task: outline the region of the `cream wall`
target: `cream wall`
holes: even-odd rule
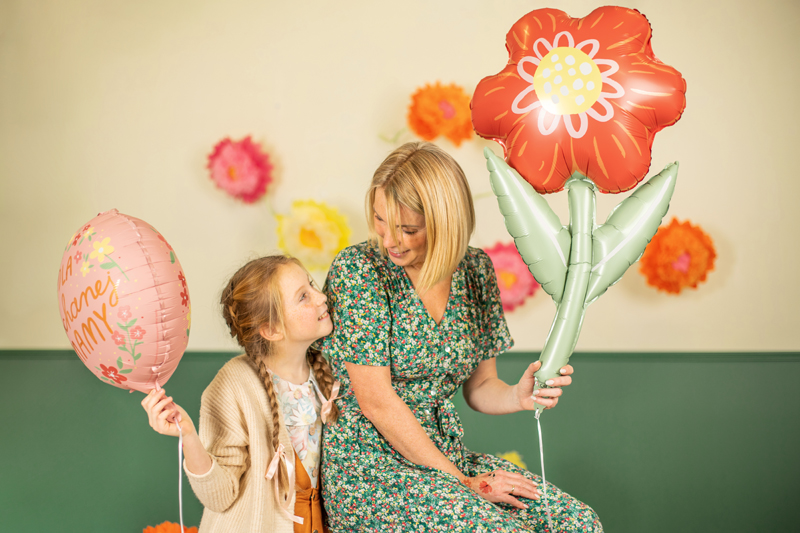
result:
[[[215,304],[223,282],[246,259],[277,250],[276,223],[265,202],[247,207],[214,188],[204,169],[205,158],[218,139],[250,134],[270,151],[279,182],[268,196],[276,211],[286,212],[294,199],[313,198],[334,205],[349,217],[355,243],[367,235],[362,209],[363,193],[375,167],[393,147],[378,136],[392,135],[403,127],[410,94],[420,85],[438,80],[458,83],[471,92],[482,77],[498,72],[505,63],[504,35],[518,18],[536,7],[557,7],[578,18],[601,4],[587,1],[441,0],[304,2],[165,0],[82,0],[60,1],[0,0],[0,218],[5,246],[0,267],[0,348],[68,348],[58,315],[55,280],[63,247],[74,231],[100,211],[114,208],[154,224],[176,249],[188,279],[194,309],[190,350],[233,349]],[[702,351],[800,350],[797,303],[800,292],[798,239],[800,186],[796,176],[798,101],[800,3],[788,0],[706,2],[677,0],[627,2],[647,15],[654,28],[653,46],[658,58],[680,70],[688,82],[687,109],[680,122],[656,135],[652,169],[678,159],[682,168],[669,214],[701,225],[715,239],[718,267],[698,290],[671,297],[648,287],[635,267],[588,310],[577,350]],[[541,348],[554,315],[554,304],[541,292],[507,316],[519,350]],[[464,167],[476,195],[490,190],[481,150],[490,143],[477,139],[458,147],[439,141]],[[477,200],[478,226],[472,245],[485,246],[509,240],[493,196]],[[622,199],[620,195],[598,198],[599,222]],[[566,223],[566,193],[547,196]]]

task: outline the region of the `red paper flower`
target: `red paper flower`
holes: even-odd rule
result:
[[[504,311],[510,311],[522,304],[529,297],[533,295],[539,286],[522,259],[513,243],[506,244],[498,243],[493,247],[485,249],[493,263],[500,292],[501,300]]]
[[[112,366],[107,367],[101,363],[100,365],[103,376],[116,383],[119,384],[124,381],[128,381],[126,377],[119,374],[116,368]]]
[[[117,346],[121,346],[125,344],[126,343],[126,339],[124,335],[117,331],[114,331],[112,335],[112,340],[114,341]]]
[[[189,292],[185,290],[180,293],[181,298],[181,302],[184,307],[188,306],[189,297],[188,293]]]
[[[648,284],[666,292],[677,294],[687,287],[697,288],[698,283],[706,281],[707,273],[713,270],[716,254],[711,238],[698,226],[694,226],[688,221],[681,223],[674,217],[669,225],[661,227],[648,245],[640,261],[640,272],[646,276]]]
[[[516,22],[507,35],[506,44],[510,57],[507,66],[497,75],[484,78],[477,87],[472,101],[473,123],[478,134],[497,141],[504,146],[508,163],[541,193],[558,192],[576,170],[588,177],[604,192],[619,193],[634,187],[646,176],[650,163],[650,152],[655,133],[679,120],[685,105],[685,82],[678,71],[654,58],[650,42],[651,28],[646,18],[639,11],[617,7],[601,7],[583,19],[573,19],[560,10],[544,9],[531,12]]]
[[[184,289],[186,289],[186,281],[185,276],[181,273],[183,272],[179,272],[179,276],[178,277],[181,282]]]
[[[462,141],[470,139],[472,135],[472,127],[469,108],[470,98],[461,87],[455,84],[445,85],[437,82],[433,85],[427,84],[412,95],[412,102],[409,107],[407,119],[409,126],[414,133],[425,140],[432,141],[441,134],[459,147]]]
[[[208,158],[208,167],[212,178],[218,186],[233,196],[249,203],[254,202],[266,193],[267,185],[272,181],[271,174],[272,166],[267,155],[261,151],[260,147],[248,136],[240,141],[232,141],[228,137],[217,144]]]
[[[146,330],[145,330],[139,326],[136,326],[129,331],[131,339],[137,340],[141,340],[144,336],[146,334]]]

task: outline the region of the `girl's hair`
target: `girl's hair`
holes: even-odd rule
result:
[[[273,450],[277,450],[279,444],[280,412],[276,394],[267,364],[273,349],[272,343],[260,335],[260,330],[264,325],[273,330],[284,330],[284,308],[279,287],[279,274],[281,269],[292,264],[304,267],[297,259],[281,255],[264,257],[250,261],[237,271],[223,290],[221,297],[222,313],[231,333],[256,367],[260,378],[264,385],[273,416],[272,441]],[[320,351],[310,348],[307,353],[308,362],[324,395],[329,399],[334,381],[330,367]],[[281,491],[288,494],[289,488],[288,475],[281,461],[277,472]],[[339,412],[334,402],[328,422],[336,422]]]
[[[376,170],[366,196],[365,206],[369,229],[369,240],[378,246],[382,254],[386,257],[386,250],[376,232],[373,207],[377,189],[383,189],[387,204],[387,224],[396,241],[400,242],[396,219],[402,206],[425,217],[427,249],[417,288],[418,294],[424,292],[453,272],[466,253],[469,241],[475,227],[475,212],[470,188],[462,169],[450,155],[433,144],[425,142],[411,142],[403,145],[392,152]]]

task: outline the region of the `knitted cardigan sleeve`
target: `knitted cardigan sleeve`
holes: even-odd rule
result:
[[[244,404],[246,395],[242,389],[241,377],[230,371],[219,373],[202,395],[199,426],[199,438],[213,460],[211,469],[203,475],[196,475],[184,468],[191,485],[197,497],[207,509],[217,512],[224,512],[234,503],[239,495],[241,478],[247,467],[249,441],[245,411],[249,408]]]

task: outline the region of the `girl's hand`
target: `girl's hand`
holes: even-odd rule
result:
[[[521,408],[524,410],[534,410],[540,407],[547,409],[555,407],[558,402],[558,398],[562,393],[561,387],[570,385],[572,381],[571,375],[573,372],[573,368],[570,364],[560,369],[561,377],[557,377],[547,381],[545,385],[549,388],[543,388],[536,390],[534,395],[534,390],[535,380],[534,373],[538,371],[541,366],[541,361],[536,361],[527,368],[516,387],[517,398]]]
[[[536,484],[522,475],[501,470],[498,470],[473,477],[466,477],[462,479],[462,483],[476,492],[487,501],[495,503],[501,502],[509,504],[520,509],[527,509],[529,506],[519,501],[516,497],[521,497],[538,500],[541,496]]]
[[[148,416],[150,426],[157,432],[164,435],[175,436],[179,436],[179,430],[176,421],[178,416],[180,419],[180,426],[184,437],[197,432],[189,416],[181,407],[174,403],[172,397],[167,397],[164,389],[153,390],[143,399],[141,403]]]

